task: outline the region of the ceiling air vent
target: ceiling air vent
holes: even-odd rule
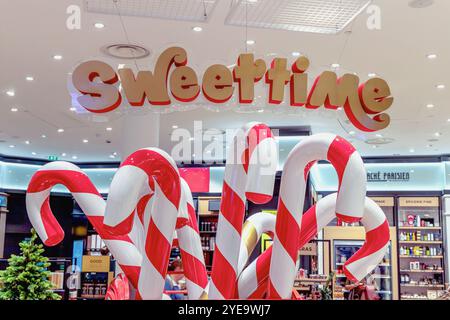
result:
[[[85,0],[85,8],[86,12],[95,13],[117,15],[119,14],[127,16],[148,17],[172,20],[191,21],[205,22],[211,14],[218,0]]]
[[[381,137],[383,138],[379,138],[369,139],[365,140],[365,143],[371,145],[384,145],[389,144],[395,141],[396,140],[391,138],[387,138]]]
[[[227,24],[239,26],[244,26],[294,31],[327,34],[336,34],[341,31],[351,22],[370,4],[371,0],[279,0],[275,1],[271,0],[260,0],[256,1],[248,0],[235,0],[226,20]]]
[[[152,53],[147,49],[139,45],[127,44],[115,44],[111,45],[108,45],[102,48],[102,51],[107,55],[115,58],[126,59],[139,59],[144,58],[150,55]]]

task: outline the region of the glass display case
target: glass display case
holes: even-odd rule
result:
[[[349,282],[343,271],[343,267],[346,261],[360,249],[364,242],[355,240],[349,241],[334,240],[333,259],[335,273],[334,294],[334,299],[345,299],[349,292],[344,288]],[[374,286],[376,291],[382,300],[393,300],[392,287],[392,266],[391,262],[392,252],[391,245],[389,245],[388,250],[383,259],[379,264],[364,280],[366,284]]]

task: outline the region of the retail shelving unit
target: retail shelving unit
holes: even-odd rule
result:
[[[363,227],[357,226],[349,226],[345,227],[339,226],[328,226],[324,228],[323,239],[330,241],[330,249],[324,249],[324,262],[325,272],[334,271],[333,292],[333,299],[337,300],[344,299],[346,292],[345,285],[350,283],[343,272],[343,266],[348,259],[362,246],[365,238],[365,231]],[[380,297],[385,300],[398,299],[397,261],[397,252],[396,229],[390,226],[390,241],[389,249],[382,261],[366,278],[368,284],[374,284]],[[330,264],[332,270],[326,270]],[[329,258],[328,250],[332,250]],[[331,259],[331,263],[326,260]]]
[[[208,271],[211,271],[215,246],[216,235],[217,229],[217,224],[219,215],[220,203],[221,197],[198,197],[198,220],[200,236],[205,259],[205,263]]]
[[[343,272],[343,266],[348,259],[364,244],[360,241],[338,241],[340,240],[334,242],[334,261],[335,279],[333,287],[335,293],[334,297],[342,299],[347,291],[345,287],[348,281],[346,276]],[[374,285],[376,291],[383,300],[391,300],[393,297],[393,292],[392,288],[393,284],[392,277],[393,272],[392,271],[391,256],[392,258],[391,250],[391,246],[389,246],[389,250],[385,255],[382,262],[365,278],[368,285]]]
[[[424,300],[437,298],[442,290],[444,290],[444,260],[443,235],[440,211],[440,199],[437,197],[400,197],[398,200],[398,225],[400,280],[400,298],[403,300]]]
[[[73,229],[73,236],[76,242],[80,242],[80,252],[74,258],[76,264],[80,267],[79,280],[79,289],[73,297],[70,293],[70,299],[95,300],[100,299],[104,299],[108,286],[114,275],[115,262],[111,257],[103,241],[91,224],[83,217],[79,219]]]
[[[52,282],[53,286],[52,291],[59,294],[63,299],[67,299],[68,295],[67,281],[70,274],[70,270],[69,269],[73,261],[69,258],[49,258],[50,265],[49,270],[51,272],[49,280]]]

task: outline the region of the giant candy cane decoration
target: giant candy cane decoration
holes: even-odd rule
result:
[[[225,170],[221,204],[217,232],[216,242],[209,293],[209,297],[213,299],[229,299],[236,298],[236,282],[238,274],[238,266],[241,231],[245,213],[245,204],[247,199],[255,203],[267,203],[272,197],[278,158],[275,141],[270,128],[263,124],[257,123],[250,123],[243,127],[243,135],[236,134],[227,157],[227,161]]]
[[[359,281],[374,269],[379,262],[383,259],[390,241],[389,228],[388,222],[384,213],[380,207],[370,198],[366,198],[364,213],[361,221],[365,229],[366,239],[364,244],[344,265],[344,272],[349,280],[355,282]],[[239,294],[239,298],[244,299],[252,298],[253,299],[262,298],[267,291],[267,279],[270,267],[270,259],[272,252],[272,248],[269,248],[246,268],[242,273],[238,281]],[[302,220],[301,231],[298,246],[298,250],[302,247],[318,234],[318,232],[330,223],[336,216],[336,202],[337,194],[332,194],[322,199],[305,213]],[[266,219],[275,219],[274,215],[268,215]]]
[[[199,299],[206,296],[208,284],[208,279],[201,243],[196,215],[191,191],[186,181],[181,178],[182,195],[181,199],[179,216],[177,221],[176,232],[179,239],[179,245],[184,268],[184,272],[186,279],[186,283],[189,299],[194,300]]]
[[[154,192],[152,201],[151,214],[148,225],[145,225],[145,252],[142,259],[142,265],[137,288],[139,298],[146,299],[161,299],[165,280],[172,243],[173,233],[175,229],[181,197],[180,177],[175,163],[171,157],[163,151],[155,148],[140,149],[129,156],[122,164],[114,176],[111,185],[106,207],[104,225],[111,233],[119,235],[128,234],[132,229],[137,206],[144,186],[149,186]]]
[[[217,247],[215,253],[209,296],[214,299],[233,298],[248,298],[262,297],[268,289],[270,298],[289,298],[296,270],[296,259],[298,248],[306,243],[335,216],[345,221],[353,222],[361,219],[366,229],[366,243],[346,264],[344,270],[350,280],[358,280],[364,276],[377,264],[384,254],[389,238],[388,224],[376,204],[366,201],[366,212],[363,218],[365,191],[365,172],[361,159],[353,147],[343,139],[334,135],[322,134],[307,138],[295,147],[289,156],[283,173],[273,247],[266,251],[253,263],[244,269],[246,261],[255,244],[241,244],[241,231],[246,239],[262,215],[252,216],[242,229],[246,199],[256,203],[265,203],[271,199],[278,158],[274,139],[269,128],[263,124],[251,123],[244,127],[244,136],[235,137],[232,150],[227,157],[222,200],[217,235]],[[61,183],[67,186],[138,291],[138,297],[145,299],[161,299],[174,230],[176,229],[184,263],[190,300],[207,296],[208,284],[196,219],[189,187],[180,177],[174,161],[164,152],[158,149],[149,148],[136,151],[124,161],[114,177],[105,211],[105,203],[86,175],[75,165],[62,162],[54,162],[46,165],[33,176],[27,194],[27,209],[31,222],[46,245],[54,245],[60,242],[64,235],[49,206],[49,196],[53,185]],[[307,174],[311,164],[320,159],[329,160],[338,172],[339,182],[339,193],[323,199],[306,213],[302,221],[302,213]],[[256,238],[263,232],[272,231],[274,222],[266,220],[256,232]],[[238,160],[232,158],[235,150]]]
[[[342,138],[331,134],[318,134],[302,140],[290,153],[286,161],[281,180],[278,210],[269,275],[269,297],[276,299],[286,299],[290,298],[295,277],[298,252],[297,243],[294,239],[299,239],[301,232],[301,224],[307,180],[307,173],[312,163],[318,160],[329,160],[337,171],[339,182],[338,194],[336,201],[336,216],[342,220],[348,222],[359,221],[363,215],[366,190],[366,174],[362,159],[351,144]]]
[[[75,165],[67,162],[56,161],[45,165],[34,174],[27,189],[26,200],[27,213],[32,225],[45,245],[50,246],[56,245],[62,241],[64,237],[64,232],[54,215],[50,207],[49,199],[52,188],[57,184],[61,184],[67,187],[87,217],[118,262],[121,268],[135,287],[136,287],[142,258],[140,253],[127,235],[114,236],[106,232],[103,223],[105,206],[105,202],[86,174],[79,168]]]

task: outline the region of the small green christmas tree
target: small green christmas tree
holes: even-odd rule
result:
[[[30,240],[24,240],[19,244],[21,253],[20,255],[12,255],[8,261],[9,265],[6,270],[0,272],[0,299],[5,300],[58,300],[62,297],[51,290],[53,285],[49,279],[50,273],[47,269],[50,265],[48,258],[42,255],[45,251],[42,244],[36,244],[37,235],[34,229],[30,230],[32,235]]]

